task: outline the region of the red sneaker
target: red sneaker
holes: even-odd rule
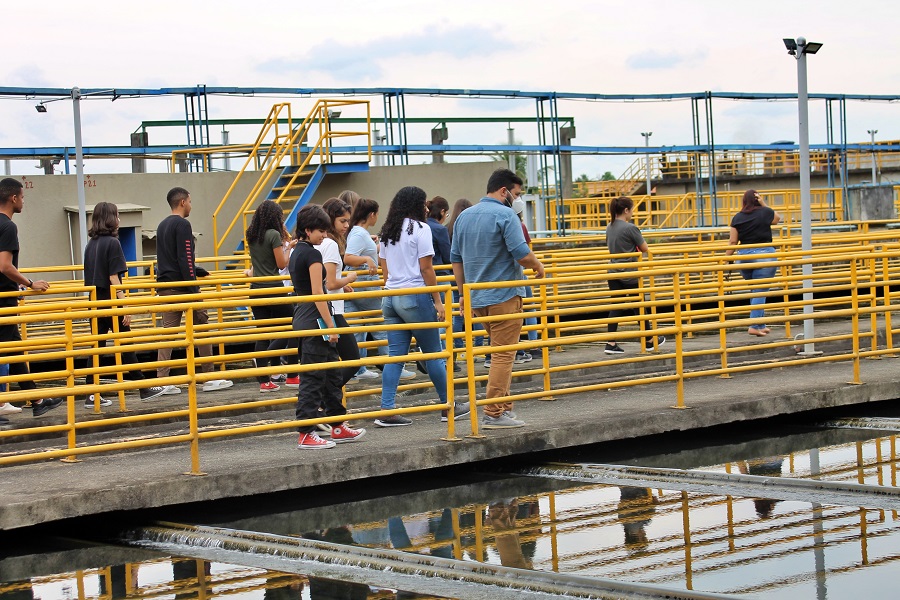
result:
[[[332,428],[331,435],[332,441],[338,443],[357,441],[365,435],[366,431],[364,428],[356,429],[350,428],[345,421],[339,425]]]
[[[284,383],[285,387],[292,388],[298,388],[300,380],[299,376],[294,376],[286,378]]]
[[[311,433],[300,434],[298,441],[298,449],[324,449],[333,448],[336,444],[332,441],[327,441],[322,439],[314,432],[309,432]]]
[[[270,381],[270,382],[261,383],[259,387],[260,393],[263,393],[277,391],[280,389],[280,386]]]

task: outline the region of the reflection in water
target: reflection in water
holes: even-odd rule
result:
[[[739,462],[739,469],[741,473],[760,476],[773,477],[781,477],[784,457],[777,456]],[[757,513],[760,518],[769,518],[778,500],[768,499],[754,499],[754,503]]]
[[[863,509],[858,507],[707,494],[629,486],[579,485],[565,489],[501,498],[486,490],[478,501],[391,516],[389,507],[378,519],[356,523],[332,523],[314,531],[278,531],[282,533],[343,544],[395,549],[446,558],[489,563],[518,568],[560,572],[763,598],[845,598],[866,590],[874,597],[891,597],[900,572],[900,520],[896,511]],[[298,576],[190,559],[158,559],[150,561],[78,570],[64,574],[0,583],[0,600],[154,598],[205,599],[233,597],[257,600],[420,598],[417,594],[373,588],[360,584]],[[897,481],[896,438],[888,437],[763,458],[741,458],[717,465],[695,465],[702,470],[784,478],[810,478],[895,486]],[[282,522],[302,527],[302,516]]]
[[[653,495],[649,488],[624,486],[620,488],[620,498],[617,509],[617,513],[624,530],[624,545],[630,555],[638,555],[647,551],[649,544],[645,528],[649,524],[656,509],[655,506],[658,501]]]

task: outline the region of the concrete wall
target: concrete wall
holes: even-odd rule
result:
[[[118,204],[127,203],[148,207],[142,216],[145,235],[170,213],[165,197],[172,187],[181,186],[191,191],[193,211],[190,220],[197,238],[198,257],[213,256],[212,213],[234,180],[235,172],[212,173],[140,174],[118,174],[94,175],[86,178],[85,195],[88,207],[102,200]],[[25,205],[22,213],[15,216],[20,238],[20,267],[59,266],[80,263],[77,214],[71,214],[71,231],[64,206],[77,206],[76,176],[72,175],[43,175],[23,178],[25,185]],[[489,175],[499,165],[494,162],[415,165],[373,168],[370,172],[327,176],[313,199],[319,203],[349,188],[380,203],[382,220],[393,196],[402,186],[415,185],[423,188],[430,197],[441,194],[451,202],[463,197],[476,201],[483,196]],[[236,192],[240,198],[246,197],[257,178],[248,175],[239,182]],[[224,247],[233,248],[242,237],[240,222]],[[155,255],[155,240],[144,240],[144,254]],[[47,279],[68,279],[72,276],[68,273],[41,275]]]

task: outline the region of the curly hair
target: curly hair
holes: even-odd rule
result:
[[[379,236],[384,244],[397,244],[402,234],[403,223],[406,218],[410,219],[406,234],[412,234],[415,223],[421,228],[426,219],[426,210],[425,206],[427,195],[423,189],[413,186],[408,186],[399,190],[391,202],[388,213]]]
[[[246,231],[246,239],[249,245],[263,240],[266,231],[272,229],[276,231],[281,235],[284,229],[284,216],[282,208],[276,203],[272,201],[266,200],[257,208]]]
[[[118,237],[119,224],[117,206],[108,202],[98,202],[94,207],[91,217],[91,226],[87,233],[90,238],[106,236]]]
[[[346,248],[346,234],[338,234],[334,224],[337,219],[345,215],[350,216],[351,208],[349,204],[342,199],[333,197],[325,201],[322,205],[323,210],[328,214],[330,221],[330,225],[328,229],[328,237],[335,241],[338,245],[340,255],[343,256]]]

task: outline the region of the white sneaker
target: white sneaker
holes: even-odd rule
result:
[[[6,415],[19,413],[23,412],[21,408],[13,405],[8,402],[0,405],[0,415]]]
[[[163,395],[174,395],[179,394],[183,391],[179,387],[172,385],[163,386]]]
[[[233,386],[233,382],[229,380],[220,379],[218,380],[211,380],[204,383],[202,387],[202,391],[207,392],[213,391],[217,391],[229,388]]]
[[[375,379],[379,378],[379,374],[369,370],[365,369],[357,373],[355,377],[360,380],[367,379]]]
[[[93,409],[95,405],[95,395],[91,393],[87,398],[85,402],[85,408]],[[112,405],[112,400],[103,397],[97,394],[98,401],[100,406],[108,406]]]
[[[416,373],[405,369],[402,369],[400,376],[401,381],[402,380],[413,379],[416,377]]]

